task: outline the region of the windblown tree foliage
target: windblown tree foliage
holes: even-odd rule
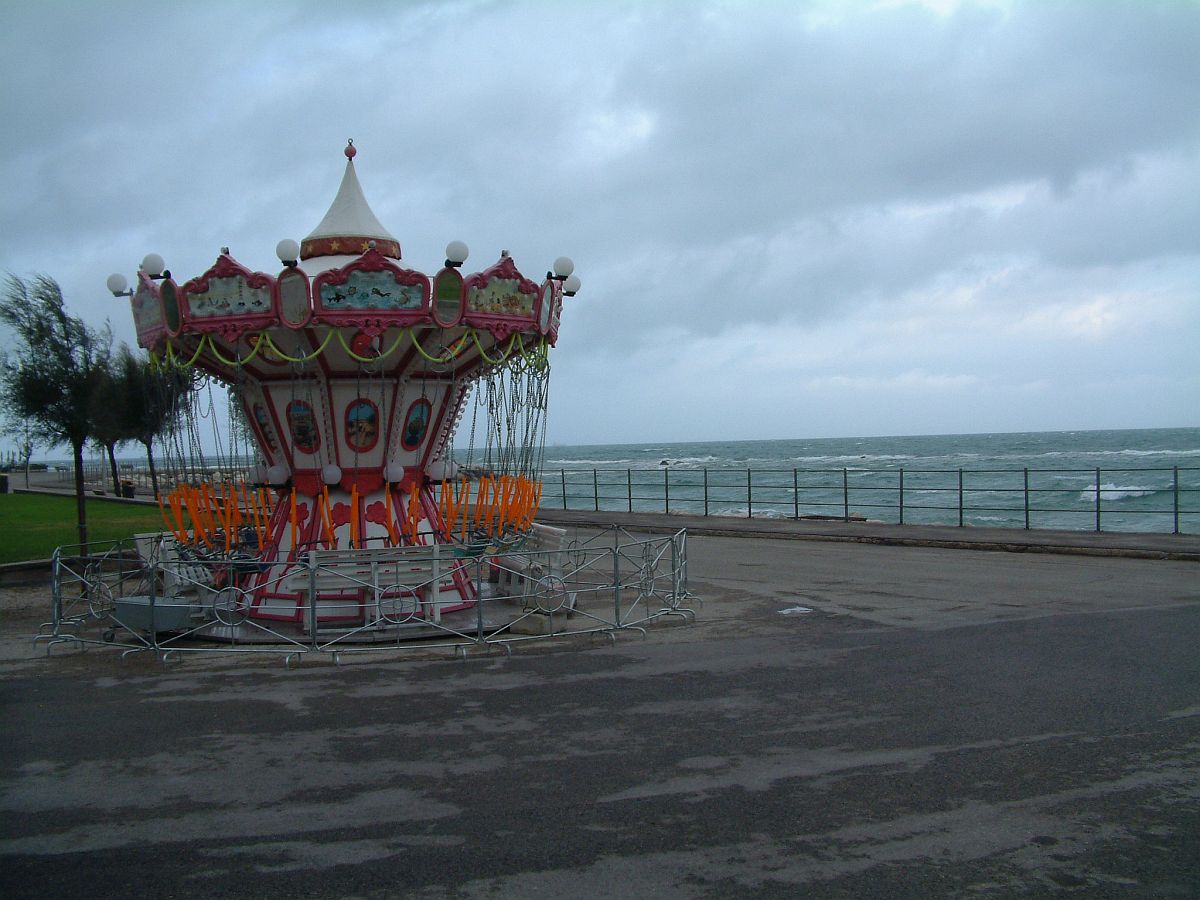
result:
[[[157,366],[149,359],[137,355],[122,343],[112,367],[121,393],[122,432],[126,439],[140,442],[145,449],[154,495],[160,494],[153,447],[154,440],[176,427],[177,412],[191,388],[191,377],[186,371],[168,366]]]
[[[122,383],[122,373],[110,358],[109,363],[99,371],[89,401],[89,415],[91,426],[91,439],[94,445],[104,450],[109,464],[113,495],[121,496],[120,476],[115,453],[117,445],[131,438],[123,427],[126,414],[122,407],[124,390]]]
[[[61,289],[54,279],[40,274],[28,282],[9,274],[0,304],[0,320],[13,328],[19,341],[16,351],[5,358],[0,369],[0,398],[9,416],[28,421],[35,436],[48,445],[68,444],[72,451],[80,544],[86,554],[87,536],[83,448],[93,435],[91,416],[93,396],[109,365],[110,335],[96,331],[66,312]]]

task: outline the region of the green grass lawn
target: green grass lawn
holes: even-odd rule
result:
[[[75,497],[69,496],[26,494],[0,494],[0,563],[49,558],[56,547],[78,544],[78,535]],[[87,521],[89,542],[113,541],[127,538],[136,533],[165,530],[161,514],[157,507],[89,500],[87,504]]]

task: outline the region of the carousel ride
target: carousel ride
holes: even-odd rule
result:
[[[178,282],[154,253],[144,259],[131,290],[121,274],[107,280],[113,295],[130,297],[138,342],[162,368],[195,382],[164,442],[176,484],[158,497],[165,528],[155,552],[183,572],[203,568],[219,601],[207,603],[211,615],[227,625],[354,627],[382,608],[380,590],[367,591],[361,581],[364,561],[397,560],[405,548],[425,548],[445,559],[420,605],[410,604],[412,588],[398,584],[390,606],[431,621],[478,603],[480,587],[460,561],[482,547],[512,544],[530,532],[540,499],[550,348],[556,344],[564,296],[573,296],[580,285],[570,260],[560,256],[539,283],[524,276],[506,251],[485,270],[463,274],[468,248],[458,240],[447,245],[444,265],[432,277],[402,264],[400,243],[381,225],[365,199],[355,171],[353,142],[347,143],[344,178],[325,217],[304,240],[281,240],[276,248],[283,269],[276,275],[250,270],[224,249],[209,270]],[[253,459],[232,448],[211,482],[196,477],[213,469],[198,447],[198,399],[215,384],[227,388],[234,433],[246,436]],[[467,411],[472,414],[471,450],[461,466],[452,459],[453,440]],[[312,550],[324,553],[321,572],[346,578],[313,578]],[[383,614],[376,624],[401,621]],[[481,426],[484,446],[474,446]]]

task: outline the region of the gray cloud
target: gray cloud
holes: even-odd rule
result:
[[[359,176],[374,208],[417,268],[435,268],[448,239],[466,239],[480,268],[506,250],[535,278],[563,251],[575,257],[585,289],[568,308],[557,365],[552,432],[558,440],[645,438],[873,433],[933,430],[1193,424],[1200,391],[1188,349],[1200,329],[1195,300],[1200,283],[1200,114],[1200,7],[1188,2],[968,2],[954,3],[484,3],[192,5],[46,3],[6,9],[0,144],[0,269],[57,276],[76,311],[132,340],[128,310],[104,296],[103,279],[114,268],[130,273],[147,250],[161,252],[178,277],[202,273],[225,244],[248,266],[273,270],[275,241],[305,235],[321,217],[339,181],[344,138],[356,138]],[[1140,384],[1164,398],[1148,405],[1117,384]],[[1107,406],[1081,402],[1087,391],[1102,391]],[[1159,323],[1153,339],[1140,333],[1141,322]]]

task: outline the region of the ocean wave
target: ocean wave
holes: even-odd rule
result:
[[[715,456],[698,457],[664,458],[665,464],[672,468],[702,468],[712,463],[720,461],[722,458]]]
[[[586,468],[643,467],[647,464],[645,460],[622,459],[546,459],[545,465],[552,468],[572,469],[577,468]]]
[[[748,509],[744,506],[734,507],[723,508],[717,511],[713,511],[710,515],[719,517],[742,518],[748,518]],[[785,512],[773,509],[755,509],[753,518],[758,519],[787,519],[791,517]]]
[[[1019,456],[1023,455],[1029,458],[1040,457],[1049,457],[1053,458],[1062,457],[1131,457],[1136,458],[1166,456],[1185,457],[1200,457],[1200,448],[1195,449],[1148,449],[1089,450],[1083,449],[1068,451],[1059,450],[1043,452],[1039,454],[1016,454]]]
[[[1157,489],[1140,486],[1121,486],[1111,483],[1104,483],[1099,486],[1100,499],[1113,501],[1148,496],[1158,493]],[[1097,492],[1097,487],[1094,483],[1079,493],[1079,499],[1085,501],[1094,500]]]
[[[791,457],[791,460],[796,463],[825,464],[835,464],[840,466],[848,464],[864,464],[872,462],[896,462],[928,457],[919,457],[909,454],[863,454],[859,455],[847,454],[845,455],[804,456]]]

